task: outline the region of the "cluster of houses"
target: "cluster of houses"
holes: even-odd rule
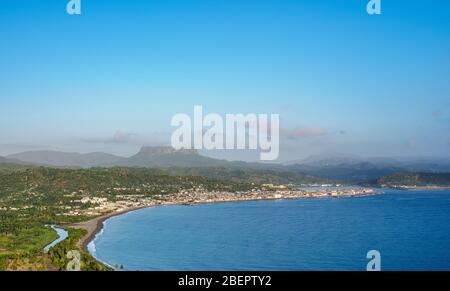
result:
[[[197,187],[190,189],[181,189],[178,193],[170,194],[147,195],[143,194],[137,195],[118,195],[111,197],[97,197],[85,196],[78,200],[73,200],[73,206],[65,206],[66,211],[63,215],[74,216],[80,215],[93,216],[113,212],[118,212],[130,209],[148,206],[181,204],[188,205],[200,203],[223,202],[253,200],[292,199],[299,198],[314,198],[337,197],[360,196],[378,194],[373,189],[367,188],[345,188],[335,187],[331,189],[322,188],[316,189],[290,189],[290,187],[283,185],[264,184],[261,188],[253,189],[249,191],[226,192],[220,191],[208,191],[201,187]]]

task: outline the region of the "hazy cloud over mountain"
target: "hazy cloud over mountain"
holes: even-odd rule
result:
[[[80,138],[81,143],[82,142],[89,143],[107,143],[118,144],[135,143],[137,142],[136,138],[138,134],[132,133],[123,132],[119,130],[117,131],[116,131],[112,137],[108,137],[102,138],[103,137],[97,138]]]

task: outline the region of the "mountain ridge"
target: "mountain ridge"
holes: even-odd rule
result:
[[[236,161],[230,161],[203,156],[196,150],[187,149],[177,150],[170,147],[154,147],[144,146],[135,154],[129,157],[122,157],[100,152],[83,154],[52,151],[37,151],[25,152],[7,156],[2,159],[11,162],[17,161],[17,163],[58,167],[79,167],[83,168],[104,167],[137,167],[160,168],[208,168],[215,169],[216,173],[227,171],[217,171],[217,168],[228,168],[236,170],[245,169],[253,169],[259,171],[275,171],[289,173],[301,174],[329,179],[333,181],[354,182],[360,182],[372,180],[398,172],[450,172],[450,161],[443,159],[439,160],[422,158],[410,159],[403,161],[392,158],[381,157],[371,158],[362,158],[355,155],[345,154],[334,154],[312,156],[302,161],[284,164]],[[206,173],[197,169],[193,172]]]
[[[14,159],[23,162],[35,164],[40,165],[44,165],[60,167],[78,167],[87,168],[99,165],[100,164],[116,162],[124,158],[118,156],[101,152],[96,152],[84,154],[79,153],[67,152],[54,151],[50,150],[44,151],[31,151],[23,152],[7,156],[6,158],[10,159]]]

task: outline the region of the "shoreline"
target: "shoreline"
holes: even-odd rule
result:
[[[347,195],[339,197],[300,197],[268,198],[268,197],[261,199],[238,199],[210,201],[205,202],[201,201],[187,204],[182,202],[170,202],[158,204],[145,205],[121,210],[116,212],[113,212],[99,216],[83,222],[64,225],[64,226],[79,229],[85,229],[88,233],[77,242],[77,246],[83,251],[87,252],[92,256],[88,249],[89,243],[93,241],[98,233],[100,233],[104,226],[104,222],[110,218],[131,212],[147,208],[163,206],[183,206],[181,205],[189,206],[206,204],[221,203],[239,202],[262,201],[284,200],[301,199],[319,199],[330,198],[337,199],[341,198],[362,197],[377,195],[382,194],[379,192],[374,192],[376,193],[363,195]]]
[[[80,239],[77,243],[77,245],[81,250],[86,252],[90,254],[88,248],[88,244],[95,239],[95,237],[103,228],[103,224],[107,219],[124,214],[129,212],[146,208],[154,206],[152,204],[147,206],[133,207],[128,209],[120,210],[122,211],[108,213],[91,219],[83,222],[76,223],[64,225],[66,227],[78,229],[83,229],[87,231],[87,234]]]

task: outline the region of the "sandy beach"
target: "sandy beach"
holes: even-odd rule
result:
[[[85,229],[88,233],[78,241],[77,246],[82,250],[88,252],[88,248],[87,247],[89,243],[93,240],[98,232],[100,232],[103,227],[103,222],[108,219],[112,217],[127,213],[128,212],[141,209],[143,208],[152,207],[151,205],[147,206],[144,206],[131,208],[116,212],[109,213],[92,219],[90,220],[78,223],[65,225],[65,226],[77,229]]]

